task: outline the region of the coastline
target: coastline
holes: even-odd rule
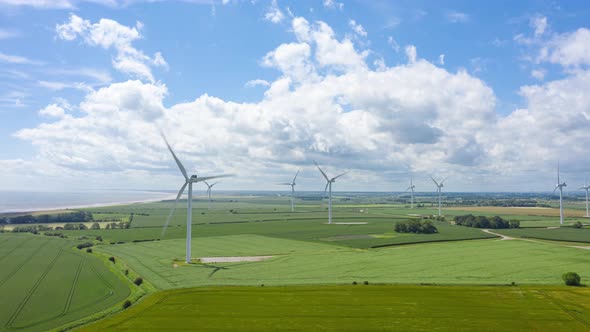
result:
[[[48,212],[62,210],[67,210],[89,208],[93,208],[114,206],[127,205],[148,203],[159,202],[165,200],[172,199],[176,199],[176,194],[161,193],[168,196],[158,197],[160,198],[139,199],[124,201],[110,202],[90,204],[67,205],[48,207],[39,207],[23,209],[0,210],[0,216],[8,214],[21,214],[43,212],[47,211]]]

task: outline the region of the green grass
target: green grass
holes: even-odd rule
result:
[[[173,266],[175,259],[183,260],[185,247],[184,240],[172,240],[104,246],[96,249],[109,253],[124,260],[136,271],[150,280],[156,288],[165,289],[206,285],[246,285],[343,284],[367,280],[373,283],[394,283],[411,284],[426,283],[449,284],[507,284],[514,282],[521,284],[561,284],[561,274],[567,271],[577,271],[584,279],[590,277],[590,257],[586,250],[543,243],[519,241],[485,240],[423,244],[364,250],[332,245],[247,235],[198,238],[193,239],[193,257],[270,255],[275,257],[266,261],[213,264],[197,264]]]
[[[558,241],[581,242],[590,243],[590,229],[583,228],[581,229],[566,227],[561,228],[549,229],[525,228],[517,229],[495,230],[497,233],[513,237],[533,238]]]
[[[258,287],[219,287],[186,289],[160,292],[119,314],[94,324],[83,327],[80,331],[144,331],[148,330],[257,331],[428,331],[590,331],[590,290],[583,288],[549,287],[532,287],[374,286],[357,285],[352,286]]]
[[[77,320],[112,306],[127,297],[130,292],[129,287],[120,279],[106,268],[102,261],[92,255],[72,248],[78,241],[47,237],[39,235],[1,233],[0,239],[0,299],[2,306],[0,313],[0,331],[8,331],[17,329],[21,331],[35,331],[51,329]]]

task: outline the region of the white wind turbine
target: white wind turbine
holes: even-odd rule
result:
[[[324,192],[324,196],[327,190],[329,190],[328,212],[329,222],[327,223],[331,224],[332,222],[332,202],[331,197],[332,187],[332,183],[334,183],[336,179],[348,173],[348,172],[343,173],[337,176],[330,179],[326,174],[319,166],[314,160],[314,163],[317,167],[327,182]]]
[[[174,212],[177,204],[185,189],[188,185],[187,214],[187,219],[186,248],[186,263],[191,263],[191,250],[192,228],[192,187],[193,183],[205,181],[211,179],[232,176],[230,175],[223,175],[204,177],[199,177],[196,175],[192,175],[189,177],[184,167],[174,152],[163,134],[161,134],[167,146],[180,170],[185,180],[185,182],[180,189],[178,193],[172,209],[171,210],[164,225],[161,236],[163,238],[165,234],[167,227]]]
[[[291,183],[281,183],[278,185],[287,185],[291,186],[291,212],[294,212],[294,197],[295,193],[294,188],[296,186],[296,182],[295,181],[299,173],[299,169],[296,174]]]
[[[441,200],[442,188],[444,187],[444,183],[448,177],[443,180],[439,183],[431,177],[432,180],[435,184],[437,188],[438,198],[438,215],[440,218],[441,214]]]
[[[413,177],[411,177],[411,181],[410,186],[406,189],[406,193],[407,191],[411,191],[411,207],[413,210],[414,198],[414,193],[415,185],[413,185]]]
[[[562,225],[564,220],[563,209],[563,204],[562,200],[563,192],[563,187],[566,187],[567,185],[564,180],[563,184],[560,180],[559,162],[558,164],[557,171],[557,184],[552,193],[556,193],[554,192],[559,189],[559,193],[560,213],[560,224]]]
[[[590,217],[589,210],[589,196],[590,184],[589,186],[585,180],[585,185],[582,187],[578,189],[582,190],[585,190],[586,194],[586,217]]]
[[[221,182],[221,181],[216,182],[210,185],[208,182],[203,180],[203,181],[208,188],[207,187],[208,201],[208,207],[209,211],[211,207],[212,197],[211,199],[212,193],[211,194],[212,187]]]

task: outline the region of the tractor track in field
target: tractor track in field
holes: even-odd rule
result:
[[[590,322],[587,321],[572,312],[560,302],[548,294],[543,290],[538,290],[538,292],[544,296],[547,300],[553,303],[557,306],[564,312],[568,315],[588,328],[590,328]]]
[[[59,252],[53,259],[49,265],[31,288],[23,300],[19,304],[19,305],[15,311],[11,316],[7,322],[6,321],[5,327],[12,328],[12,325],[31,297],[44,279],[54,266],[57,261],[63,252],[63,248],[60,248]]]
[[[65,316],[68,313],[72,298],[73,298],[74,290],[77,284],[81,270],[86,260],[84,257],[81,257],[81,260],[77,268],[76,274],[69,293],[66,302],[64,309],[60,314],[41,320],[35,322],[30,324],[16,327],[17,329],[30,328],[39,325],[57,318]]]
[[[39,251],[47,245],[50,241],[48,240],[40,246],[35,250],[15,269],[6,277],[1,281],[0,282],[0,287],[19,271],[25,264],[29,262],[32,257]]]
[[[547,240],[541,239],[537,240],[529,238],[515,237],[506,236],[499,233],[494,232],[489,229],[482,229],[483,232],[490,234],[495,235],[501,238],[500,240],[513,240],[524,241],[542,244],[548,244],[557,246],[562,247],[566,247],[586,250],[590,250],[590,246],[581,246],[565,245],[555,243],[547,242],[548,241],[553,241],[551,240]]]
[[[28,239],[25,241],[23,241],[16,246],[2,257],[0,258],[0,262],[4,259],[10,256],[10,254],[22,246],[26,243],[27,243],[32,239]]]

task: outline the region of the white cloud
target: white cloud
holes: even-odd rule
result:
[[[5,29],[0,28],[0,40],[10,39],[20,37],[21,35],[22,34],[18,31],[17,30]]]
[[[252,87],[261,86],[265,87],[270,86],[270,83],[268,81],[261,79],[254,79],[256,80],[251,80],[247,82],[246,82],[245,86],[248,87]]]
[[[21,172],[27,173],[32,165],[45,164],[53,172],[84,175],[84,182],[95,178],[103,184],[119,181],[126,184],[168,188],[179,175],[157,133],[162,128],[187,167],[204,175],[222,172],[248,174],[248,177],[237,177],[232,186],[245,189],[257,186],[260,178],[272,183],[285,173],[303,166],[302,185],[314,190],[316,171],[308,166],[312,158],[329,168],[356,170],[359,177],[374,178],[377,183],[395,173],[413,172],[426,175],[439,172],[454,176],[456,189],[479,176],[485,181],[526,169],[538,169],[553,163],[560,150],[563,163],[575,167],[586,167],[590,159],[585,151],[590,142],[587,132],[590,122],[590,73],[581,70],[559,81],[523,87],[520,91],[526,106],[505,116],[495,114],[496,98],[493,91],[484,82],[465,71],[451,72],[417,56],[413,44],[406,47],[408,63],[388,68],[384,62],[376,63],[376,71],[369,67],[362,52],[346,46],[346,38],[339,40],[327,24],[293,18],[294,41],[279,45],[262,59],[261,64],[275,68],[280,72],[259,101],[248,103],[232,102],[204,94],[189,102],[163,106],[168,91],[164,85],[138,81],[116,83],[89,93],[80,104],[67,111],[63,104],[49,105],[43,113],[54,116],[41,125],[17,132],[16,137],[32,143],[41,153],[32,161],[0,161],[0,166],[21,167]],[[361,189],[355,181],[342,182],[342,190],[347,188]],[[342,65],[342,57],[354,57],[353,65]]]
[[[531,76],[539,80],[543,80],[547,72],[543,69],[535,69],[531,71]]]
[[[454,23],[463,23],[469,21],[469,17],[470,18],[468,14],[456,11],[448,11],[446,14],[446,18],[449,22]]]
[[[141,51],[133,47],[132,43],[142,37],[140,33],[143,24],[138,21],[134,27],[124,26],[117,22],[109,19],[101,19],[98,23],[94,23],[72,14],[70,18],[69,22],[56,26],[57,35],[62,39],[71,41],[80,38],[88,45],[101,47],[105,49],[114,49],[116,54],[112,61],[114,68],[120,71],[142,79],[154,82],[154,78],[151,70],[151,66],[168,68],[168,65],[162,56],[160,52],[156,52],[153,58],[146,55]]]
[[[417,51],[415,46],[413,45],[407,45],[405,48],[405,52],[409,63],[413,63],[416,61],[417,57]]]
[[[440,54],[439,57],[439,63],[440,65],[444,65],[445,63],[445,54]]]
[[[50,104],[44,108],[39,111],[39,114],[58,118],[61,118],[65,116],[65,112],[64,108],[56,104]]]
[[[537,60],[538,61],[548,62],[561,65],[565,67],[577,67],[590,65],[590,29],[584,28],[580,28],[573,32],[554,35],[550,40],[546,42],[540,50]]]
[[[327,8],[333,9],[336,8],[342,10],[344,6],[344,4],[340,2],[338,2],[334,0],[323,0],[323,6]]]
[[[393,37],[389,36],[387,42],[388,40],[388,43],[393,49],[396,53],[398,53],[400,49],[400,47],[399,45]]]
[[[74,8],[74,2],[69,0],[0,0],[0,5],[19,6],[24,6],[36,8],[41,9],[70,9]]]
[[[10,63],[11,64],[32,65],[39,65],[43,63],[41,62],[32,60],[25,57],[15,55],[11,55],[0,52],[0,62]]]
[[[363,26],[355,21],[355,20],[350,19],[352,20],[349,20],[349,25],[352,30],[358,35],[364,37],[368,36],[367,35],[367,33]]]
[[[273,23],[278,23],[282,22],[284,18],[284,14],[283,13],[280,9],[278,5],[277,0],[272,0],[271,4],[267,10],[265,14],[265,19]]]
[[[547,18],[544,16],[535,16],[530,19],[530,26],[534,28],[534,36],[537,38],[543,35],[545,32],[548,26]]]

